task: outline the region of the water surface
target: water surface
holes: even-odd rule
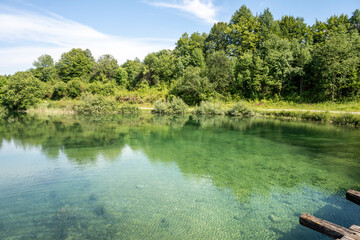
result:
[[[77,116],[53,117],[35,117],[27,116],[11,117],[0,121],[0,239],[327,239],[321,235],[298,224],[298,218],[301,213],[306,212],[347,227],[360,222],[360,207],[344,199],[347,188],[360,189],[360,131],[320,124],[258,119],[244,119],[224,117],[167,116],[137,115],[125,116],[81,117]]]

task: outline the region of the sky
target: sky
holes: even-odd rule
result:
[[[276,20],[285,15],[290,15],[304,18],[306,23],[312,25],[316,20],[325,21],[330,16],[344,13],[350,16],[360,5],[360,0],[304,0],[300,1],[290,0],[0,0],[0,75],[11,74],[31,68],[34,61],[43,54],[49,54],[57,61],[63,53],[75,48],[90,49],[95,59],[104,54],[111,54],[117,59],[119,64],[124,63],[127,59],[144,58],[147,54],[164,49],[173,49],[177,41],[183,33],[204,32],[208,33],[215,22],[228,22],[235,11],[245,4],[255,15],[260,13],[268,7]]]

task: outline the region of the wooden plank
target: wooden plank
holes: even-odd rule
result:
[[[349,189],[346,194],[346,198],[351,201],[359,205],[360,205],[360,192],[353,190]]]
[[[340,238],[340,240],[354,240],[354,239],[348,236],[343,236],[345,237]]]
[[[349,229],[354,231],[360,234],[360,226],[354,225],[352,225]]]
[[[356,240],[360,240],[360,235],[358,235],[353,231],[351,230],[335,224],[315,217],[309,214],[305,213],[300,216],[299,221],[301,225],[305,226],[323,234],[334,239],[340,239],[346,236],[350,239]]]

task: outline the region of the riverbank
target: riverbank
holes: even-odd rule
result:
[[[246,109],[246,117],[252,116],[259,117],[293,120],[303,120],[321,122],[356,127],[360,127],[360,104],[356,102],[342,103],[301,104],[290,102],[258,102],[254,101],[250,102],[243,101],[236,103],[226,103],[220,102],[214,103],[206,102],[202,105],[193,107],[188,107],[183,113],[189,114],[206,115],[235,115],[241,117]],[[140,104],[120,103],[105,101],[93,101],[76,100],[68,99],[70,100],[50,101],[45,101],[39,104],[35,107],[29,108],[25,112],[31,115],[68,115],[81,113],[93,114],[116,113],[149,113],[156,110],[156,104],[152,105],[150,103]],[[242,109],[239,114],[231,114],[231,110],[240,104]],[[0,110],[0,117],[6,116],[6,111]],[[205,105],[207,109],[201,108]]]

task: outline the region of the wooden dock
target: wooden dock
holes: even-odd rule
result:
[[[353,224],[350,228],[346,228],[324,220],[318,218],[306,213],[305,213],[300,216],[299,220],[300,224],[323,234],[334,239],[349,240],[360,240],[360,226],[354,225]],[[352,190],[348,190],[346,194],[346,198],[351,201],[359,205],[360,205],[360,192]]]

